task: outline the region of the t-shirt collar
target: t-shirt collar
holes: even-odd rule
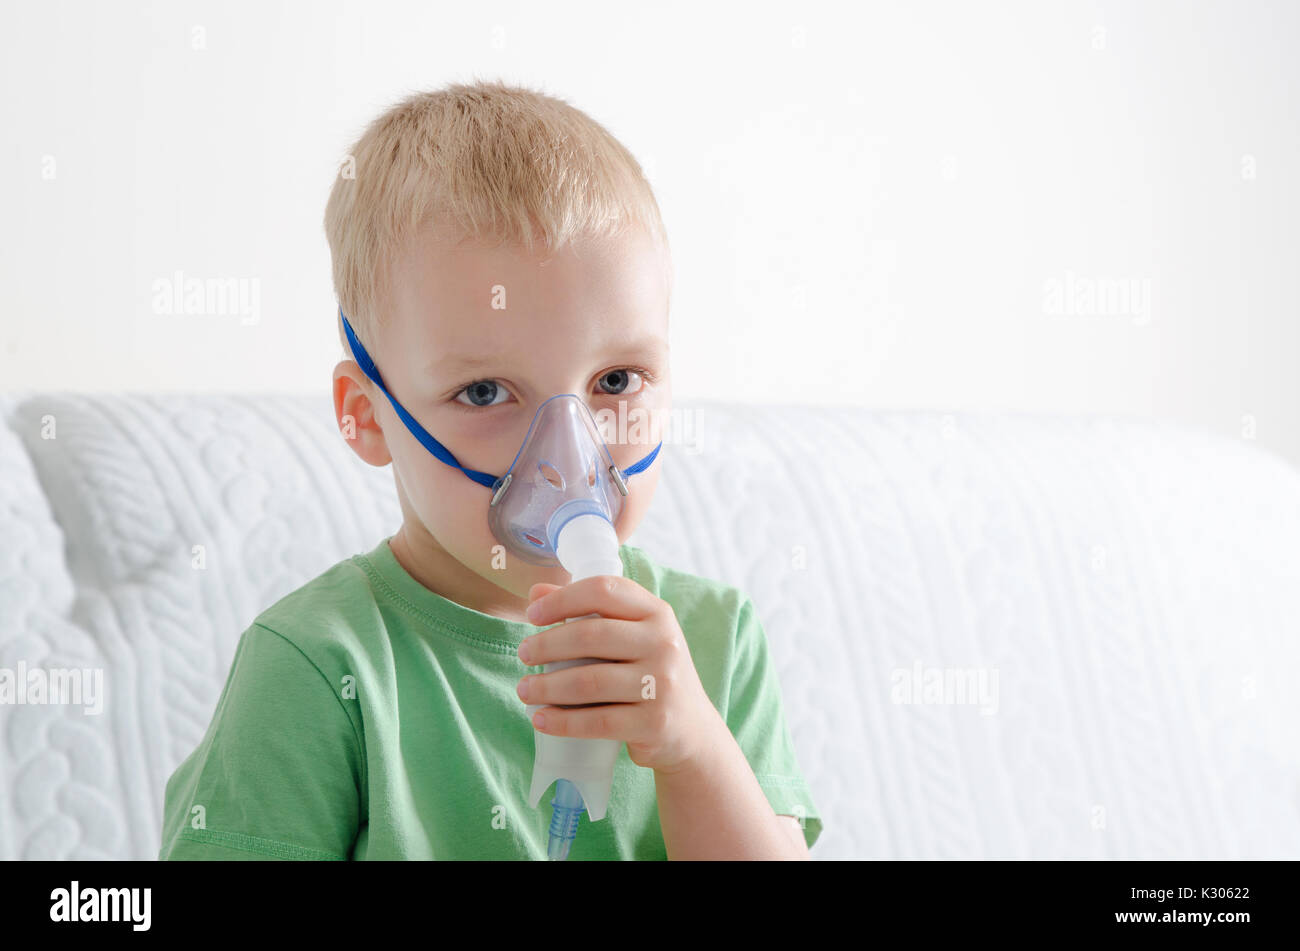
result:
[[[459,635],[460,639],[475,646],[514,653],[522,640],[542,629],[529,623],[500,618],[457,603],[426,587],[409,574],[396,558],[389,544],[390,537],[382,540],[365,558],[389,589],[388,593],[423,617],[432,626],[445,633]]]

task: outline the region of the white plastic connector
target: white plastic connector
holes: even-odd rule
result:
[[[619,553],[619,542],[613,525],[604,517],[594,514],[583,514],[570,519],[561,529],[556,544],[556,555],[561,564],[571,575],[571,581],[578,581],[590,577],[602,575],[623,575],[623,565]]]

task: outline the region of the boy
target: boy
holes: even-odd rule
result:
[[[657,565],[625,541],[642,519],[658,481],[661,421],[670,404],[667,331],[672,265],[656,201],[635,160],[602,126],[561,100],[523,88],[481,82],[410,96],[367,127],[335,182],[325,213],[345,358],[334,370],[334,407],[346,442],[367,464],[392,466],[403,519],[397,533],[325,572],[262,613],[242,636],[205,738],[166,783],[161,859],[546,858],[551,808],[527,802],[537,733],[621,741],[604,820],[581,820],[569,857],[576,859],[806,858],[822,826],[795,758],[764,633],[750,600],[735,588]],[[565,569],[516,557],[488,525],[490,501],[525,440],[539,406],[557,394],[576,394],[597,417],[647,420],[608,446],[627,492],[614,524],[623,571],[571,582]],[[594,656],[597,662],[541,673],[544,663]]]

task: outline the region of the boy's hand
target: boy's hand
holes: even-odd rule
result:
[[[670,773],[700,761],[726,727],[703,688],[672,607],[629,578],[609,575],[588,578],[563,586],[536,583],[530,590],[529,619],[536,626],[557,625],[522,641],[519,658],[530,667],[567,659],[596,657],[608,661],[526,676],[520,680],[519,695],[528,704],[600,704],[584,709],[562,709],[551,705],[536,714],[546,721],[536,729],[544,733],[569,737],[618,739],[627,743],[629,758],[638,765]],[[600,617],[581,617],[596,612]]]

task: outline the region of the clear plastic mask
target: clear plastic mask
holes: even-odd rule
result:
[[[495,491],[489,510],[489,523],[495,537],[510,551],[531,564],[556,565],[555,542],[564,523],[579,514],[599,514],[614,524],[622,511],[627,493],[626,483],[611,454],[588,407],[574,393],[550,397],[540,405],[519,450],[500,486]]]

